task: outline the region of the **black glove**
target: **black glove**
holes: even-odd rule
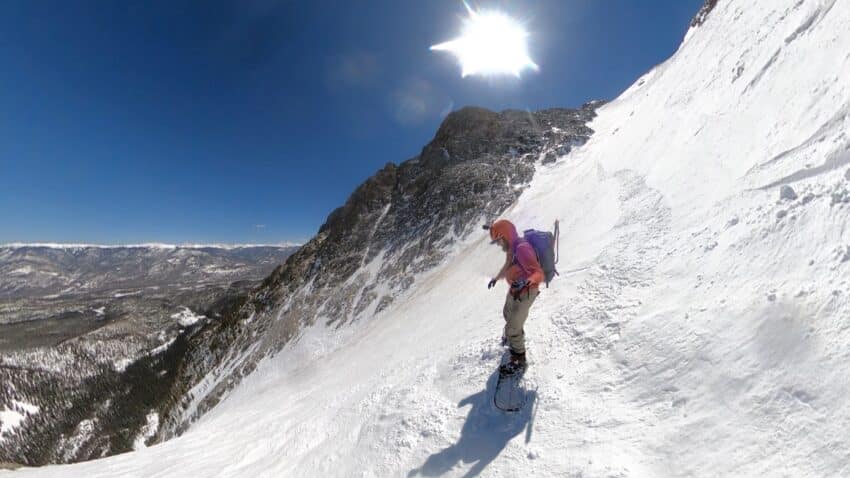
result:
[[[520,279],[522,280],[515,281],[511,284],[511,288],[510,292],[515,301],[521,301],[521,293],[528,290],[529,282],[524,279]]]
[[[494,279],[496,278],[490,280],[487,287],[490,289],[492,288],[497,284],[498,280],[498,279]]]

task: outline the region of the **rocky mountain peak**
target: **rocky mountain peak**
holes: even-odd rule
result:
[[[692,28],[701,26],[705,21],[712,10],[717,6],[718,0],[705,0],[703,5],[691,21],[690,26]]]

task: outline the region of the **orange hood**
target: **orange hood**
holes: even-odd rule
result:
[[[497,240],[503,238],[507,239],[511,247],[515,244],[518,238],[518,234],[514,225],[514,224],[507,220],[501,219],[494,222],[489,228],[491,240],[495,242]]]

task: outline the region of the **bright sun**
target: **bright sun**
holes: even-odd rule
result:
[[[431,46],[431,50],[450,52],[456,56],[462,67],[462,77],[473,75],[498,75],[509,74],[519,77],[522,70],[528,68],[536,71],[538,67],[528,55],[527,42],[528,34],[518,22],[503,13],[496,11],[476,11],[464,2],[469,15],[464,21],[463,31],[460,37],[450,41]]]

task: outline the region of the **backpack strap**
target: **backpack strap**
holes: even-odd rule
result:
[[[518,265],[523,272],[527,276],[528,272],[525,268],[517,259],[517,254],[516,254],[518,246],[522,243],[528,242],[524,238],[520,237],[515,242],[512,247],[512,264]]]

